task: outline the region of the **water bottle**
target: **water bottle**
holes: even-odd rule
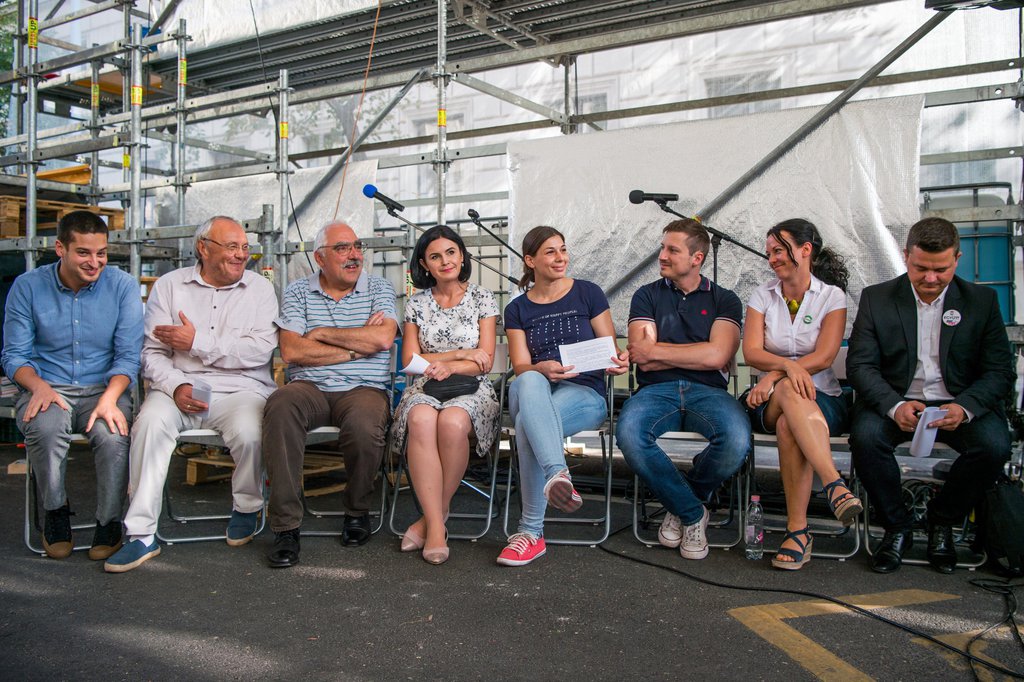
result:
[[[748,560],[761,560],[763,553],[764,530],[763,525],[763,510],[760,503],[759,495],[752,495],[745,517],[745,555]]]

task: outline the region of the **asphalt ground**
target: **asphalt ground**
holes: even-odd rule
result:
[[[741,548],[712,551],[706,561],[685,561],[672,549],[644,547],[626,530],[615,534],[599,548],[549,545],[547,555],[522,568],[503,568],[493,562],[505,542],[499,523],[479,542],[451,541],[451,560],[440,566],[427,565],[417,554],[402,554],[387,527],[362,548],[343,548],[336,537],[303,537],[300,566],[273,571],[264,564],[273,536],[266,531],[245,547],[231,548],[221,541],[165,546],[161,555],[128,574],[110,575],[81,551],[60,562],[32,554],[23,544],[24,476],[0,474],[0,678],[7,680],[495,679],[588,680],[623,679],[973,679],[963,659],[900,629],[817,599],[780,592],[795,589],[847,599],[890,619],[961,647],[970,634],[1004,618],[1004,599],[970,584],[972,579],[996,577],[983,570],[942,576],[925,567],[907,566],[887,577],[870,572],[864,552],[845,562],[815,558],[801,572],[774,571],[767,560],[747,561]],[[228,483],[183,486],[184,458],[176,458],[171,473],[172,491],[188,510],[229,511]],[[91,521],[91,454],[76,447],[68,471],[75,523]],[[1024,670],[1024,654],[1003,627],[974,649],[1015,670]],[[630,526],[631,505],[620,490],[612,507],[614,529]],[[340,529],[341,519],[307,519],[303,528]],[[5,445],[0,450],[2,470],[24,451]],[[397,524],[403,528],[415,514],[406,495]],[[736,585],[734,590],[702,583],[701,579]],[[223,521],[199,527],[222,533]],[[77,540],[88,545],[92,531],[80,531]],[[981,670],[981,680],[1004,678]],[[461,492],[460,505],[476,502]],[[598,504],[589,497],[582,513]],[[640,564],[637,558],[671,570]],[[330,497],[315,501],[330,508]]]

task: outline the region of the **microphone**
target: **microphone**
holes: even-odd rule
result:
[[[653,201],[658,203],[673,202],[680,200],[678,194],[652,193],[646,193],[639,189],[629,192],[629,201],[634,204],[641,204],[646,201]]]
[[[362,188],[362,193],[368,198],[375,199],[381,202],[385,206],[389,213],[395,211],[403,211],[405,207],[397,201],[379,192],[377,188],[372,184],[367,184]]]

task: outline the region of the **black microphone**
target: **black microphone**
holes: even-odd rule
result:
[[[652,193],[647,193],[638,189],[629,192],[629,201],[634,204],[641,204],[646,201],[653,201],[658,203],[671,202],[679,201],[679,196],[676,194]]]
[[[469,209],[467,213],[471,220],[475,222],[475,221],[479,220],[480,215],[479,214],[475,209]]]
[[[372,184],[367,184],[362,188],[362,193],[368,198],[375,199],[381,202],[387,208],[388,212],[397,211],[403,211],[405,207],[397,201],[379,192],[377,188]]]

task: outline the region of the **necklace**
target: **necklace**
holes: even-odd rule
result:
[[[801,302],[800,300],[786,298],[784,297],[787,307],[791,315],[796,315],[799,310]]]

